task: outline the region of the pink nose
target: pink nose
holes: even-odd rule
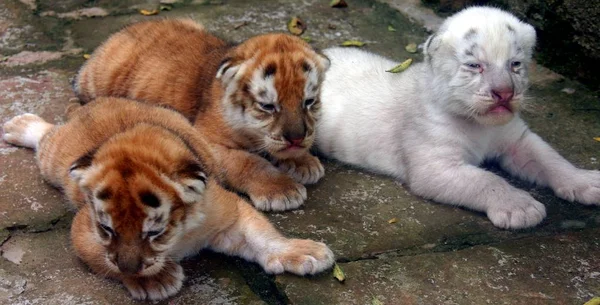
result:
[[[287,140],[292,144],[290,145],[297,146],[301,146],[302,142],[303,142],[304,138],[294,138],[296,139],[291,139]]]
[[[492,89],[491,94],[494,100],[498,103],[503,104],[507,104],[510,102],[514,95],[514,91],[510,88],[504,88],[502,89]]]

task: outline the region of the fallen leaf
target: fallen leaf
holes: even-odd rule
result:
[[[600,305],[600,297],[595,297],[593,298],[584,304],[585,305]]]
[[[399,73],[405,70],[411,65],[412,61],[411,57],[400,64],[396,66],[389,70],[386,70],[386,72],[395,73]]]
[[[236,30],[240,28],[249,24],[249,22],[248,21],[244,21],[234,26],[235,31]]]
[[[571,94],[575,93],[576,90],[572,88],[565,88],[560,91],[570,95]]]
[[[8,60],[9,58],[9,56],[5,56],[1,58],[0,57],[0,62],[4,62]]]
[[[385,305],[382,302],[377,299],[377,297],[373,297],[371,304],[374,305]]]
[[[336,263],[335,265],[334,263],[333,273],[333,277],[337,279],[340,282],[344,282],[345,280],[345,275],[343,271],[340,266]]]
[[[83,58],[86,59],[88,59],[92,56],[89,54],[83,54]]]
[[[301,37],[303,40],[309,43],[313,41],[314,40],[310,37],[308,36],[305,36]]]
[[[411,43],[405,46],[405,50],[410,53],[416,53],[417,51],[417,45],[415,43]]]
[[[387,29],[388,29],[389,32],[396,32],[396,30],[392,25],[388,25]]]
[[[361,47],[365,45],[366,44],[362,42],[357,40],[349,40],[345,41],[340,45],[345,46],[350,46]]]
[[[388,221],[389,224],[392,224],[397,222],[397,218],[393,217],[395,218],[393,218],[389,220]]]
[[[172,10],[172,6],[168,4],[162,4],[159,6],[159,10],[162,11],[168,11]]]
[[[4,244],[0,252],[2,253],[2,257],[15,264],[20,265],[25,252],[20,246],[13,244]]]
[[[306,25],[301,19],[297,17],[293,17],[288,23],[287,26],[290,33],[294,35],[299,36],[306,30]]]
[[[157,9],[150,10],[142,9],[138,12],[141,14],[145,16],[157,15],[159,12],[159,10]]]
[[[337,26],[333,24],[328,24],[328,29],[332,29],[333,30],[337,29]]]
[[[596,141],[600,142],[600,137],[594,137],[593,139]]]
[[[348,7],[348,4],[344,1],[346,0],[333,0],[330,2],[330,6],[334,8],[343,8]]]

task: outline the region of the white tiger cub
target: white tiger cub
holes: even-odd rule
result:
[[[427,40],[424,50],[425,60],[398,75],[384,72],[397,64],[393,61],[361,50],[335,48],[324,51],[331,61],[322,90],[322,117],[317,132],[317,148],[327,156],[358,166],[393,176],[403,181],[414,194],[443,203],[458,205],[485,213],[497,227],[514,229],[535,226],[546,216],[545,207],[528,193],[512,186],[499,176],[478,167],[484,160],[495,159],[508,172],[523,179],[552,188],[558,197],[587,204],[600,205],[600,172],[576,168],[563,158],[537,135],[530,131],[518,114],[528,82],[528,68],[536,38],[535,29],[507,12],[491,7],[470,7],[447,19],[438,31]]]

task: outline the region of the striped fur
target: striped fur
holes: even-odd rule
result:
[[[224,180],[232,187],[249,195],[255,205],[262,210],[283,210],[299,207],[306,197],[306,190],[302,184],[315,183],[325,174],[320,161],[308,152],[315,139],[315,128],[320,107],[319,92],[324,73],[330,64],[327,59],[310,48],[308,44],[296,37],[283,34],[268,34],[254,37],[235,47],[206,32],[202,26],[188,19],[152,21],[134,24],[115,34],[96,50],[79,72],[74,84],[75,91],[83,104],[99,96],[124,97],[170,107],[180,112],[195,123],[196,127],[214,147],[218,160],[217,167]]]
[[[178,260],[194,254],[204,247],[259,263],[267,272],[276,273],[287,271],[302,275],[320,272],[333,264],[333,254],[324,244],[307,240],[286,239],[274,229],[267,219],[238,196],[223,189],[214,179],[210,170],[213,159],[206,142],[183,116],[170,110],[124,99],[112,98],[100,98],[90,104],[73,111],[66,125],[55,126],[32,114],[17,116],[4,125],[4,140],[10,143],[36,149],[39,167],[45,179],[65,192],[67,197],[78,209],[70,232],[75,252],[96,273],[120,280],[135,299],[160,300],[176,294],[182,286],[184,275]]]

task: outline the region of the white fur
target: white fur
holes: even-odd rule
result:
[[[450,17],[425,45],[426,60],[399,74],[384,72],[398,64],[380,56],[354,49],[330,49],[325,52],[332,62],[322,88],[322,115],[317,131],[317,146],[322,153],[341,161],[393,176],[405,182],[413,193],[439,202],[459,205],[486,213],[495,225],[504,228],[522,228],[536,225],[546,216],[545,207],[526,192],[513,187],[500,177],[477,167],[486,159],[496,159],[510,173],[537,184],[551,187],[559,197],[588,204],[600,204],[600,172],[577,169],[565,160],[539,137],[531,132],[518,114],[489,115],[485,113],[493,104],[490,91],[496,86],[513,83],[514,89],[515,113],[527,87],[527,67],[535,41],[535,33],[532,27],[517,20],[514,16],[494,8],[472,7]],[[465,64],[471,62],[480,63],[484,72],[475,71]],[[513,70],[509,65],[516,60],[524,63]],[[473,28],[477,34],[467,35]]]
[[[6,142],[24,147],[36,149],[41,139],[53,126],[53,125],[46,122],[41,118],[36,115],[30,113],[26,113],[15,117],[3,125],[4,133],[3,137]]]

